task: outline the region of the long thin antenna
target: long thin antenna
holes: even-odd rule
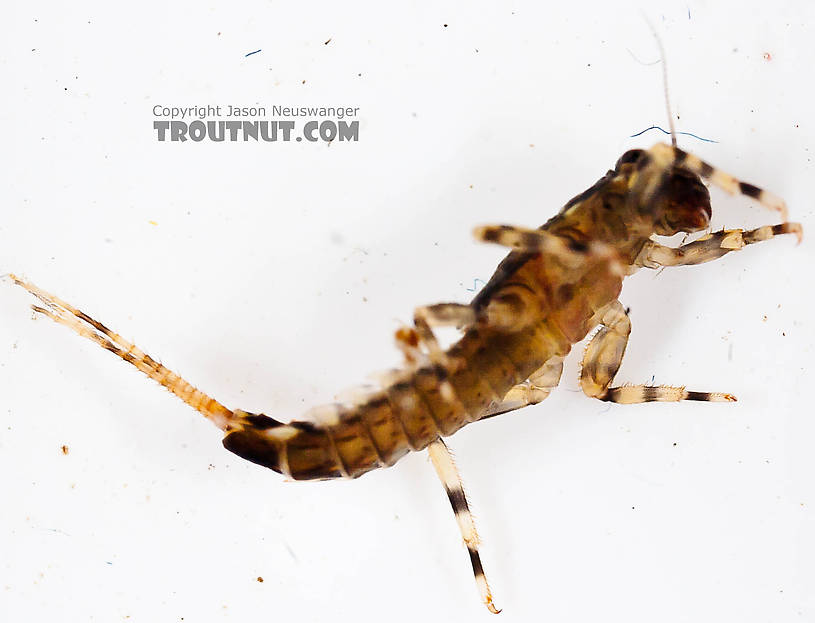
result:
[[[662,63],[664,92],[666,108],[669,124],[671,136],[671,142],[673,147],[677,147],[677,142],[673,116],[671,110],[668,85],[667,66],[666,57],[662,42],[655,28],[644,12],[642,14],[654,37],[658,46]]]

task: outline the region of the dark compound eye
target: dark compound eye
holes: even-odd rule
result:
[[[619,158],[615,166],[615,169],[618,170],[622,165],[636,162],[644,152],[643,150],[639,149],[634,149],[626,152]]]

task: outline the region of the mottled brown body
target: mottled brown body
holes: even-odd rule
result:
[[[446,353],[449,365],[424,366],[393,376],[389,386],[352,405],[333,405],[334,417],[328,422],[295,421],[287,425],[265,417],[267,428],[241,427],[225,436],[224,445],[234,453],[298,480],[357,477],[373,469],[392,465],[407,452],[421,450],[437,438],[451,435],[465,425],[479,419],[490,406],[500,402],[511,388],[521,383],[553,357],[563,357],[598,324],[604,310],[618,297],[623,281],[605,256],[590,256],[576,266],[570,266],[556,252],[515,252],[504,260],[488,284],[472,303],[477,320]],[[636,228],[638,217],[624,211],[633,165],[627,165],[621,177],[611,171],[588,191],[569,202],[559,214],[542,227],[579,249],[598,239],[613,246],[618,256],[631,263],[647,240]],[[486,311],[493,300],[522,307],[527,326],[492,328]],[[452,400],[444,400],[439,391],[440,380],[448,379],[455,395]]]
[[[497,402],[515,385],[521,382],[550,357],[567,353],[572,344],[553,323],[542,321],[518,333],[504,334],[477,328],[470,329],[448,352],[450,359],[460,363],[452,373],[432,366],[407,371],[387,388],[354,405],[335,407],[338,423],[319,426],[311,422],[296,421],[286,425],[264,417],[271,427],[262,429],[254,426],[227,433],[223,444],[230,450],[249,460],[271,468],[297,480],[356,477],[378,467],[390,466],[409,451],[422,450],[440,436],[449,436],[468,423],[477,420],[490,404]],[[439,393],[439,378],[447,376],[457,398],[449,403]]]
[[[659,145],[649,152],[634,149],[622,156],[615,167],[590,188],[567,203],[561,211],[538,230],[559,244],[532,251],[540,234],[509,228],[491,228],[480,232],[482,240],[520,246],[502,262],[489,282],[470,304],[473,321],[464,327],[464,336],[436,361],[426,365],[413,365],[392,376],[384,388],[353,404],[328,406],[322,418],[285,424],[260,415],[246,427],[239,422],[228,431],[223,444],[234,453],[298,480],[356,477],[378,467],[390,466],[410,450],[422,450],[438,438],[450,435],[465,425],[482,418],[513,389],[554,358],[562,357],[600,323],[620,293],[623,276],[637,269],[636,262],[652,235],[697,231],[707,225],[711,214],[709,194],[697,173],[710,177],[719,172],[680,150]],[[587,366],[582,382],[584,391],[600,399],[612,395],[604,378],[618,367],[628,335],[619,344],[606,340],[608,364],[603,363],[603,348]],[[658,162],[668,148],[672,162]],[[742,184],[741,190],[747,194],[758,188]],[[449,382],[447,397],[441,390],[444,382]],[[654,401],[664,398],[652,391]],[[254,425],[260,416],[265,426]],[[622,400],[632,399],[624,390]],[[690,161],[690,169],[679,166]]]
[[[390,466],[408,452],[426,449],[451,502],[470,559],[481,598],[490,611],[497,613],[478,552],[478,536],[453,459],[442,439],[469,423],[541,402],[559,382],[563,357],[596,326],[601,326],[585,350],[580,377],[581,390],[592,398],[619,403],[692,400],[712,402],[735,401],[731,393],[688,391],[684,387],[612,384],[624,355],[632,325],[619,298],[623,277],[641,268],[702,264],[747,246],[785,234],[802,235],[800,224],[784,222],[751,230],[721,230],[675,248],[658,244],[652,236],[699,232],[708,227],[711,215],[710,197],[703,179],[733,194],[742,193],[787,216],[784,201],[753,185],[742,182],[678,148],[657,143],[652,149],[627,151],[601,180],[566,204],[561,211],[538,230],[502,225],[476,228],[476,238],[514,248],[471,304],[444,303],[416,309],[413,327],[396,331],[397,344],[405,355],[405,368],[389,373],[379,388],[352,402],[322,407],[286,424],[270,417],[227,408],[91,317],[62,300],[11,274],[11,278],[43,302],[33,308],[122,358],[196,409],[225,432],[224,447],[242,457],[297,480],[355,478],[375,468]],[[464,334],[446,351],[440,348],[430,325],[457,326]]]

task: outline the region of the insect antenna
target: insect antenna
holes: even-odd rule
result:
[[[662,67],[664,93],[667,116],[668,116],[672,147],[676,147],[677,143],[675,126],[670,104],[666,56],[662,42],[654,26],[645,13],[642,13],[643,17],[648,25],[653,36],[658,46]]]

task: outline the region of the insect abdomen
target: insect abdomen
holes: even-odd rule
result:
[[[295,480],[307,480],[357,477],[373,469],[392,465],[411,450],[422,450],[439,436],[448,436],[478,417],[493,401],[500,400],[507,391],[547,359],[568,347],[552,337],[545,323],[510,336],[496,334],[489,336],[471,330],[449,352],[454,370],[451,374],[440,366],[429,366],[400,374],[383,390],[369,395],[355,405],[328,405],[317,409],[313,420],[282,423],[267,416],[236,412],[239,424],[224,437],[223,444],[227,449],[247,460],[272,469]]]
[[[227,449],[247,460],[272,469],[295,480],[310,480],[348,477],[355,478],[372,469],[391,465],[409,451],[425,447],[439,435],[438,431],[423,420],[406,413],[407,404],[420,399],[419,394],[408,384],[398,383],[387,390],[371,395],[363,402],[352,406],[330,405],[320,408],[322,421],[294,421],[286,425],[266,416],[245,414],[246,427],[229,431],[222,442]],[[401,401],[403,406],[397,410],[402,417],[396,416],[392,401]]]

